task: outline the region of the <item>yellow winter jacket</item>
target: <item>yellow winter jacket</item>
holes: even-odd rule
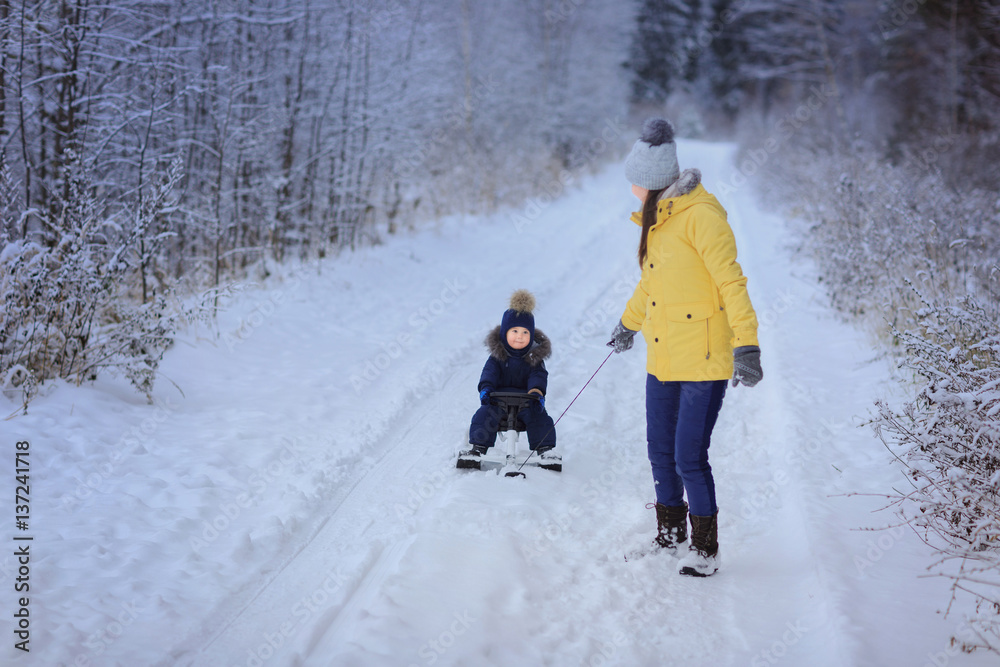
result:
[[[733,347],[757,345],[757,319],[746,289],[747,280],[736,260],[738,249],[723,206],[700,183],[700,171],[689,168],[660,199],[656,224],[650,229],[647,241],[647,256],[642,268],[641,278],[620,319],[626,328],[642,332],[647,344],[647,372],[662,381],[711,381],[731,378],[733,373]],[[641,212],[635,212],[630,219],[641,226]]]

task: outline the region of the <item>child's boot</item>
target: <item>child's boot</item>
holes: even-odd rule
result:
[[[459,454],[456,467],[462,469],[481,469],[481,458],[488,452],[488,447],[481,445],[473,445],[470,449],[462,451]]]
[[[554,450],[554,446],[544,446],[536,449],[536,454],[539,459],[539,467],[547,469],[561,472],[562,466],[562,460],[561,455]]]

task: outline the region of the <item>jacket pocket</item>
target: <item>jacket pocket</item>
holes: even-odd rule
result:
[[[712,303],[695,302],[693,303],[669,304],[664,307],[666,319],[671,322],[700,322],[709,318],[715,312]]]
[[[695,302],[693,303],[672,304],[665,306],[666,332],[666,349],[670,359],[670,368],[674,371],[682,371],[701,368],[710,355],[710,328],[709,319],[715,312],[712,302]]]

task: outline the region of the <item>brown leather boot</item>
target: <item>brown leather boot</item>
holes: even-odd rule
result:
[[[713,515],[705,517],[690,515],[692,531],[690,548],[688,554],[680,562],[678,566],[680,574],[701,577],[709,576],[717,572],[720,563],[717,527],[717,520],[718,512]]]
[[[657,520],[657,535],[648,547],[631,550],[625,554],[625,561],[637,560],[651,554],[665,552],[674,558],[678,556],[678,546],[687,541],[687,505],[669,507],[658,503],[648,503],[645,508],[655,508]]]
[[[657,503],[655,505],[658,533],[654,541],[654,546],[676,552],[676,547],[687,540],[687,512],[688,508],[686,503],[679,506],[667,506]]]

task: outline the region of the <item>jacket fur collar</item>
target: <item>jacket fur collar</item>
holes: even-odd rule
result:
[[[689,168],[684,170],[676,181],[668,187],[660,196],[658,201],[670,199],[675,199],[694,192],[701,183],[701,173],[699,169],[695,168]],[[631,214],[630,220],[635,224],[642,227],[642,210],[640,206],[640,210],[636,211]],[[678,212],[678,207],[674,206],[674,212]]]
[[[536,366],[551,355],[551,342],[541,330],[536,328],[534,332],[533,343],[523,358],[530,366]],[[511,356],[500,340],[500,325],[498,325],[486,336],[485,343],[491,356],[502,362],[506,362]]]
[[[701,182],[701,173],[699,169],[695,168],[688,168],[683,171],[675,182],[668,186],[659,199],[669,199],[679,197],[691,193]]]

